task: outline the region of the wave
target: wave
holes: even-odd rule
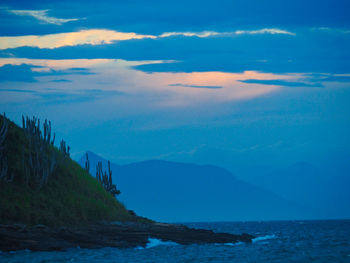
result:
[[[253,243],[260,241],[266,240],[273,239],[277,238],[277,236],[273,234],[272,235],[268,235],[254,238],[252,240]]]
[[[179,245],[178,243],[170,241],[165,241],[155,238],[148,238],[148,242],[145,247],[142,247],[140,246],[135,249],[145,249],[152,248],[158,246],[172,246]],[[266,240],[273,239],[277,238],[277,236],[273,234],[272,235],[268,235],[254,238],[252,241],[254,243],[260,241]],[[224,243],[224,245],[229,246],[236,246],[244,244],[244,242],[237,242],[235,243]]]
[[[271,235],[267,235],[254,238],[252,240],[253,243],[260,241],[266,240],[273,239],[277,238],[277,236],[273,234]],[[224,243],[224,245],[231,246],[235,246],[244,244],[244,242],[237,242],[235,243]]]
[[[170,246],[179,245],[178,243],[170,241],[163,241],[159,239],[155,238],[148,238],[148,244],[147,242],[146,247],[140,247],[140,246],[135,249],[146,249],[158,246]]]
[[[149,241],[146,246],[146,248],[149,248],[157,246],[164,245],[169,246],[178,245],[178,243],[170,241],[163,241],[159,239],[155,238],[149,238],[148,241]]]
[[[235,246],[245,244],[242,242],[237,242],[235,243],[224,243],[224,245],[231,246]]]

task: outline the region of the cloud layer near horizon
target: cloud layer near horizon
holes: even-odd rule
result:
[[[153,35],[144,35],[131,32],[128,33],[115,31],[111,30],[97,29],[82,30],[77,32],[61,33],[36,36],[36,35],[17,36],[7,37],[4,36],[0,37],[0,49],[9,49],[27,46],[30,47],[47,48],[52,49],[66,46],[89,45],[111,44],[117,41],[121,41],[137,39],[143,39],[147,38],[154,39],[170,37],[176,36],[205,38],[210,37],[232,37],[246,34],[248,35],[271,34],[292,35],[296,34],[287,31],[273,28],[269,29],[263,29],[250,31],[248,30],[239,30],[232,32],[216,32],[212,31],[194,32],[171,32],[163,33],[159,36]]]
[[[279,88],[275,86],[259,85],[242,83],[242,81],[249,79],[258,79],[262,80],[279,79],[295,80],[303,76],[300,75],[281,75],[248,71],[241,73],[207,72],[175,73],[158,73],[148,74],[138,70],[133,69],[134,66],[157,63],[169,63],[166,61],[129,61],[110,59],[92,59],[88,60],[84,59],[70,60],[46,60],[7,58],[0,58],[0,73],[4,73],[3,80],[9,82],[5,85],[11,86],[10,81],[16,81],[15,75],[12,79],[4,77],[12,66],[11,70],[16,76],[16,72],[22,76],[22,81],[48,83],[45,85],[50,86],[49,82],[54,81],[60,84],[60,88],[62,92],[69,92],[78,85],[83,86],[87,89],[100,89],[109,91],[112,90],[119,91],[132,96],[138,93],[149,94],[146,96],[157,96],[158,100],[152,104],[158,107],[182,107],[191,105],[207,103],[215,103],[252,98],[272,92]],[[55,81],[57,76],[64,76],[66,81]],[[28,83],[25,88],[35,89],[36,83],[29,85]],[[74,70],[82,65],[84,65],[84,69]],[[9,87],[5,91],[10,92]]]

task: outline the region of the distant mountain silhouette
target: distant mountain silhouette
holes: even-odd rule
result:
[[[152,160],[124,165],[111,164],[113,172],[113,181],[122,192],[118,198],[130,209],[134,210],[137,214],[161,221],[219,221],[242,220],[300,219],[313,217],[310,213],[293,203],[285,200],[276,195],[252,185],[236,179],[232,174],[225,169],[209,165],[198,165],[187,163],[180,163],[157,160]],[[97,161],[102,161],[104,170],[107,166],[107,161],[94,153],[88,152],[91,169],[90,173],[94,176]],[[85,162],[85,155],[78,161],[83,167]]]
[[[309,207],[312,207],[319,212],[321,218],[350,218],[350,211],[349,207],[350,199],[350,176],[345,169],[340,170],[335,167],[333,171],[324,171],[306,162],[300,162],[294,164],[286,169],[280,170],[264,175],[258,175],[249,181],[260,187],[276,194],[288,200],[290,200],[300,204],[304,204]]]

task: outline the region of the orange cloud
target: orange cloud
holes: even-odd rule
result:
[[[212,72],[168,73],[154,73],[150,74],[134,69],[133,66],[154,63],[165,63],[170,61],[130,61],[110,59],[85,59],[63,60],[42,60],[10,58],[0,58],[0,66],[7,64],[30,64],[43,67],[32,70],[61,70],[78,67],[89,68],[91,72],[98,73],[86,76],[78,76],[73,74],[65,77],[72,82],[60,83],[60,87],[67,90],[82,89],[94,89],[117,90],[129,95],[139,97],[139,95],[160,98],[152,103],[151,107],[183,107],[206,103],[221,103],[230,101],[252,99],[278,90],[282,87],[275,85],[249,84],[240,82],[240,81],[249,79],[266,80],[276,79],[281,80],[296,80],[303,76],[299,74],[280,74],[264,73],[253,71],[246,71],[242,73]],[[31,85],[45,85],[39,81],[42,80],[51,81],[52,76],[47,76],[43,77],[38,77],[39,82]],[[213,89],[207,87],[211,86],[222,87]]]
[[[47,48],[57,48],[65,46],[71,46],[87,44],[94,45],[106,44],[110,44],[114,41],[119,41],[135,39],[150,38],[156,38],[155,36],[149,35],[144,35],[133,33],[126,33],[109,30],[91,29],[93,30],[84,30],[77,32],[62,33],[39,36],[34,35],[24,36],[0,37],[0,49],[4,49],[21,47],[26,46],[32,47]]]

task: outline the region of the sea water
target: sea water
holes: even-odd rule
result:
[[[119,249],[115,248],[91,249],[72,249],[62,252],[39,252],[23,251],[0,253],[0,262],[86,262],[212,262],[336,262],[350,262],[350,220],[332,220],[328,221],[297,221],[243,222],[197,223],[185,223],[189,227],[210,229],[219,232],[226,232],[235,234],[242,233],[248,233],[256,236],[251,244],[241,243],[232,244],[180,245],[173,242],[164,242],[158,239],[150,238],[146,248]]]

